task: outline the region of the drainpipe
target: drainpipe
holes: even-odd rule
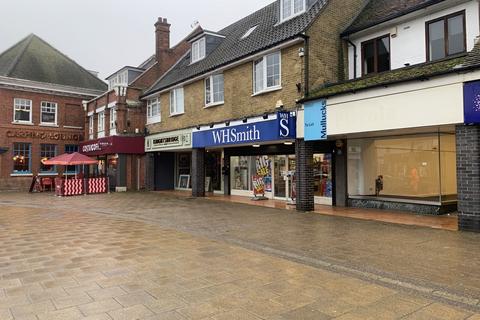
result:
[[[309,36],[305,34],[301,34],[300,36],[304,39],[304,67],[304,97],[307,97],[309,93],[309,54],[310,48],[309,41],[310,43],[310,38]]]
[[[347,43],[351,45],[353,47],[354,51],[354,62],[353,60],[354,68],[354,79],[358,78],[357,77],[357,48],[355,44],[349,39],[346,39]]]

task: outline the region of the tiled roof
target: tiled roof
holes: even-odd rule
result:
[[[424,80],[433,76],[455,72],[464,67],[463,64],[468,57],[462,56],[462,57],[434,62],[420,64],[364,77],[357,79],[331,85],[321,87],[315,90],[311,90],[310,94],[303,100],[309,101],[308,100],[320,99],[346,93],[354,93],[363,90],[383,86],[391,85],[397,83],[416,80]]]
[[[341,35],[344,36],[363,30],[376,25],[424,8],[444,1],[445,0],[370,0],[354,21]]]
[[[88,71],[62,53],[34,34],[33,33],[4,52],[0,54],[0,76],[61,85],[81,88],[99,90],[103,91],[107,89],[107,85]]]
[[[249,56],[262,51],[299,36],[313,21],[327,2],[327,0],[318,0],[303,14],[279,24],[279,0],[215,33],[226,36],[223,40],[207,57],[200,61],[190,65],[190,52],[181,60],[163,77],[148,90],[145,95],[151,94],[175,85]],[[259,25],[251,35],[243,39],[241,38],[251,27]]]

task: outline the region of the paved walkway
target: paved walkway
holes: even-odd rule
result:
[[[452,232],[309,214],[213,201],[171,197],[152,193],[130,193],[72,198],[58,198],[44,194],[0,194],[0,319],[304,319],[479,319],[480,276],[478,272],[480,235]]]
[[[315,205],[315,212],[319,214],[342,217],[347,217],[356,219],[376,221],[398,224],[427,227],[435,229],[458,231],[458,217],[455,215],[442,215],[438,216],[422,215],[417,215],[413,213],[394,211],[372,209],[352,208],[343,208],[321,205]],[[295,205],[289,205],[286,201],[278,200],[252,201],[250,197],[236,196],[228,196],[216,194],[207,194],[207,198],[212,200],[246,204],[264,207],[291,210],[295,210]],[[161,194],[187,197],[191,197],[191,191],[162,191]]]

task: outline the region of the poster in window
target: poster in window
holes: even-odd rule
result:
[[[256,172],[257,176],[262,177],[265,192],[272,192],[272,178],[271,163],[271,159],[267,156],[258,156],[256,159]]]
[[[190,176],[191,175],[180,175],[179,177],[178,184],[178,188],[183,189],[187,189],[189,188]]]

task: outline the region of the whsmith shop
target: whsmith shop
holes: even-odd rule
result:
[[[296,112],[281,112],[222,123],[154,135],[147,137],[146,152],[151,154],[150,158],[154,165],[154,190],[189,190],[195,196],[204,196],[205,192],[248,197],[255,199],[275,199],[296,203],[300,210],[312,210],[314,203],[331,205],[335,203],[334,198],[335,194],[334,157],[335,142],[319,141],[306,151],[312,156],[308,162],[304,155],[304,149],[299,149],[304,143],[297,144],[297,123]],[[312,191],[307,196],[307,200],[303,200],[302,186],[307,183]],[[314,171],[310,173],[302,169],[307,163],[311,165],[313,160]],[[306,201],[310,207],[305,207]]]

